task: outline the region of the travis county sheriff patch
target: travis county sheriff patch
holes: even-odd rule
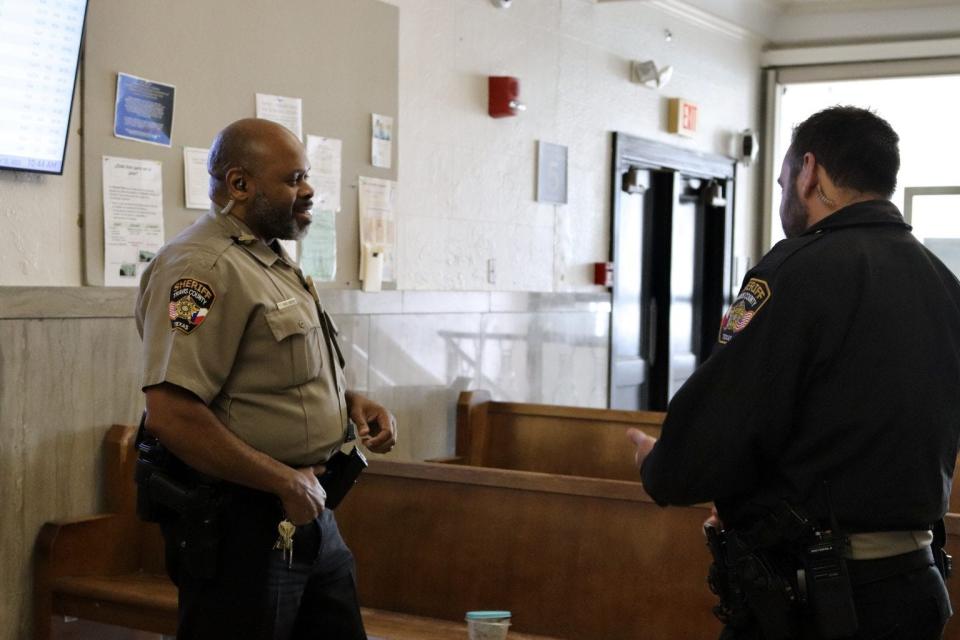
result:
[[[725,344],[746,327],[760,309],[764,305],[771,295],[770,287],[766,281],[752,277],[743,288],[723,319],[718,339],[720,343]]]
[[[190,333],[203,322],[216,297],[211,287],[205,283],[192,279],[182,279],[174,283],[171,289],[169,308],[169,317],[173,328],[186,334]]]

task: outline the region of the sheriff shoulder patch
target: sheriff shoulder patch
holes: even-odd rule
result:
[[[204,321],[216,297],[212,288],[206,283],[187,278],[178,280],[171,288],[169,308],[169,317],[171,321],[172,328],[180,331],[185,334],[189,334]]]
[[[771,291],[767,282],[757,278],[751,278],[743,288],[724,317],[722,322],[718,339],[720,343],[724,344],[730,341],[734,336],[745,328],[771,296]]]

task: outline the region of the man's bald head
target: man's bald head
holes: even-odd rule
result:
[[[268,120],[255,118],[247,118],[233,122],[218,133],[213,142],[208,157],[208,172],[210,176],[209,193],[211,200],[217,201],[225,194],[227,174],[232,168],[240,168],[253,174],[261,173],[269,150],[283,144],[295,144],[299,145],[299,141],[293,133],[281,125]]]

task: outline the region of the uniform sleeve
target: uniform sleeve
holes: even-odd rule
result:
[[[224,266],[202,256],[195,256],[190,259],[173,259],[154,264],[144,277],[138,302],[137,317],[143,341],[144,363],[142,385],[143,389],[165,382],[187,389],[208,404],[216,397],[231,371],[246,322],[246,318],[231,295],[228,285],[230,275]]]
[[[798,403],[815,361],[824,320],[815,300],[816,293],[811,275],[797,273],[768,280],[749,278],[721,327],[720,340],[725,341],[672,398],[659,440],[641,467],[644,489],[660,504],[694,504],[732,497],[756,487],[763,480],[759,470],[776,455],[790,433]],[[759,307],[755,297],[738,306],[753,283],[757,293],[766,284],[768,297]]]

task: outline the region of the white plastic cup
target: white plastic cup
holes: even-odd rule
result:
[[[466,614],[466,619],[468,626],[468,634],[469,640],[504,640],[507,636],[511,621],[511,611],[471,611]]]
[[[505,640],[511,623],[508,621],[495,621],[467,619],[469,640]]]

